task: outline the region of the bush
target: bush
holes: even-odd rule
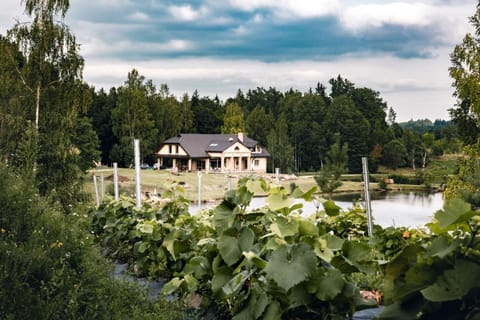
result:
[[[0,319],[119,319],[123,318],[138,319],[173,319],[181,317],[181,312],[164,302],[150,301],[144,291],[134,285],[114,280],[112,276],[112,267],[100,255],[94,246],[91,237],[85,232],[82,208],[71,208],[72,214],[67,216],[48,205],[31,186],[23,182],[21,178],[12,174],[8,168],[0,165],[0,202],[2,206],[0,220]]]
[[[420,185],[424,183],[424,179],[422,175],[409,176],[394,174],[392,174],[388,176],[389,179],[393,179],[395,184],[403,184]]]

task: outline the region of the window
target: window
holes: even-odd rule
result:
[[[176,154],[180,153],[179,152],[179,147],[180,146],[176,145]]]
[[[259,161],[260,160],[256,159],[254,161],[254,167],[258,167],[259,165]]]
[[[240,149],[237,145],[234,149],[235,151],[239,151]]]
[[[169,153],[172,154],[172,145],[169,145]]]

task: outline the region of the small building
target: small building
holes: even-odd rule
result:
[[[245,172],[266,173],[267,165],[267,158],[271,156],[266,149],[258,144],[258,142],[248,137],[242,133],[236,134],[180,134],[165,141],[157,153],[158,163],[159,167],[168,167],[180,171],[195,171],[202,170],[208,172]]]

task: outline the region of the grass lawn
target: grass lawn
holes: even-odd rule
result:
[[[140,174],[142,193],[148,192],[152,194],[161,193],[174,183],[181,184],[185,188],[184,196],[192,202],[198,201],[198,176],[196,172],[183,172],[178,175],[174,175],[168,170],[152,170],[141,170]],[[236,189],[238,179],[246,175],[211,173],[201,175],[202,185],[201,195],[203,201],[212,201],[222,199],[229,186]],[[427,168],[433,176],[440,178],[454,173],[457,167],[458,155],[447,155],[431,160]],[[94,194],[92,174],[99,176],[103,175],[105,193],[113,195],[113,168],[101,168],[90,170],[84,190],[89,193]],[[316,185],[313,174],[296,176],[281,175],[280,184],[289,189],[293,182],[305,192]],[[135,169],[119,168],[120,184],[120,193],[131,196],[135,194]],[[363,185],[361,175],[347,175],[342,176],[343,185],[335,192],[363,192]],[[409,176],[415,175],[415,171],[410,168],[401,168],[396,170],[380,167],[378,173],[373,175],[380,180],[390,174],[397,174]],[[421,185],[407,185],[393,184],[388,185],[388,189],[397,190],[420,190],[425,188]],[[260,176],[268,182],[275,183],[274,173]],[[372,182],[370,186],[371,190],[378,189],[378,183]],[[99,177],[98,184],[100,190],[101,184]],[[441,179],[433,183],[441,183]]]
[[[189,201],[196,202],[198,199],[198,174],[195,172],[187,172],[176,175],[171,174],[168,170],[141,170],[140,175],[142,193],[146,192],[155,193],[161,193],[174,183],[181,184],[185,190],[184,195]],[[202,183],[202,188],[201,193],[203,201],[209,201],[222,199],[230,184],[232,188],[236,188],[239,179],[248,175],[243,175],[212,173],[207,174],[203,173],[201,177]],[[93,169],[88,176],[88,181],[85,187],[87,192],[94,194],[93,181],[93,174],[99,177],[97,182],[100,189],[101,184],[100,178],[102,174],[104,178],[104,186],[106,194],[113,194],[113,168]],[[119,178],[120,194],[133,195],[135,191],[135,171],[132,169],[119,168]],[[313,176],[302,176],[296,177],[282,174],[280,182],[285,188],[290,189],[290,184],[294,183],[304,191],[308,190],[316,185]],[[362,182],[343,181],[343,185],[339,188],[338,192],[356,192],[364,190]],[[275,177],[271,173],[260,176],[268,182],[275,183]],[[377,183],[372,183],[370,188],[377,188]]]

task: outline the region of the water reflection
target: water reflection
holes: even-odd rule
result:
[[[422,226],[431,221],[435,212],[443,207],[443,198],[441,193],[435,193],[415,192],[394,192],[372,193],[372,213],[375,223],[384,227],[391,226],[398,226],[415,227]],[[362,206],[364,203],[359,194],[352,194],[348,195],[342,195],[334,198],[335,202],[341,207],[345,209],[351,208],[353,203],[357,200]]]
[[[386,227],[391,226],[420,227],[431,221],[435,212],[443,207],[443,198],[441,193],[428,193],[415,191],[407,192],[404,191],[400,192],[376,192],[371,194],[371,199],[372,215],[374,219],[374,223]],[[343,209],[347,210],[353,207],[355,203],[365,207],[361,194],[343,194],[334,196],[335,203]],[[316,208],[314,202],[307,202],[297,199],[296,203],[303,203],[302,214],[306,216],[315,212]],[[265,197],[253,198],[249,209],[265,206]],[[189,208],[192,214],[198,212],[199,208],[194,205]],[[213,206],[213,204],[202,206],[204,208]]]

